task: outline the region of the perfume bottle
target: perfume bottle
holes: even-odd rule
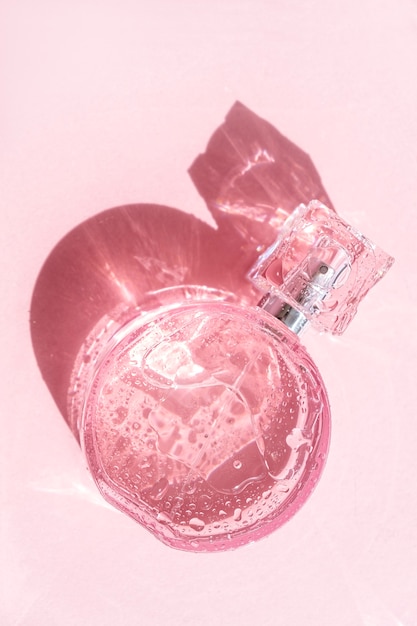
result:
[[[259,293],[259,306],[248,305],[239,295],[201,286],[183,285],[147,294],[138,306],[101,321],[90,334],[77,357],[70,388],[69,421],[84,450],[91,472],[103,496],[171,547],[199,553],[237,548],[271,533],[294,515],[310,495],[322,472],[328,451],[330,432],[330,408],[325,387],[316,366],[299,339],[309,325],[338,335],[344,332],[366,292],[387,272],[393,260],[316,199],[307,205],[300,205],[281,226],[276,242],[261,255],[247,276]]]

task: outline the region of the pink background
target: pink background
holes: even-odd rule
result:
[[[57,2],[53,0],[3,0],[0,6],[0,48],[2,71],[0,173],[2,310],[1,419],[1,578],[0,623],[6,626],[159,625],[411,626],[417,623],[416,369],[417,101],[417,5],[415,0],[298,0],[216,0],[211,2],[120,0]],[[361,306],[360,313],[344,337],[337,339],[310,334],[306,342],[327,384],[333,411],[333,436],[329,461],[319,487],[302,511],[287,525],[265,540],[232,553],[212,555],[185,554],[165,547],[134,522],[107,506],[95,489],[81,453],[41,379],[30,344],[28,313],[33,283],[48,252],[69,229],[104,208],[142,201],[175,206],[213,222],[185,172],[237,98],[254,110],[310,154],[339,213],[397,258],[395,266]]]

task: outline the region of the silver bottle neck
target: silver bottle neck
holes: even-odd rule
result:
[[[272,294],[268,294],[260,301],[259,306],[278,319],[293,332],[299,336],[309,323],[308,319],[299,311],[287,303],[283,303],[280,298]]]
[[[298,304],[305,309],[309,310],[313,315],[318,309],[317,305],[320,300],[323,300],[327,293],[326,288],[335,280],[335,273],[326,263],[320,263],[309,282],[301,289],[295,299]],[[309,323],[307,318],[302,312],[292,305],[285,302],[278,296],[272,293],[267,293],[260,302],[259,306],[278,319],[293,332],[299,336]]]

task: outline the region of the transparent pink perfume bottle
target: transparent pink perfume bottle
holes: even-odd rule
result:
[[[248,277],[259,291],[259,306],[251,306],[237,295],[203,286],[183,285],[146,294],[139,306],[99,322],[78,354],[70,389],[69,421],[84,450],[93,477],[105,498],[151,531],[160,540],[173,547],[190,551],[218,551],[238,547],[270,533],[290,518],[308,498],[323,471],[329,444],[330,414],[328,398],[321,376],[298,337],[308,324],[339,335],[346,329],[364,295],[386,272],[393,260],[321,203],[313,200],[308,206],[301,205],[284,223],[274,244],[257,260]]]
[[[141,204],[114,208],[86,220],[63,238],[52,251],[38,277],[31,304],[32,339],[40,370],[59,408],[85,452],[92,475],[105,498],[139,522],[169,546],[191,551],[218,551],[236,547],[266,535],[287,521],[307,499],[323,470],[329,443],[330,417],[326,391],[316,367],[298,338],[308,324],[333,333],[343,332],[369,288],[383,276],[393,260],[336,215],[310,158],[266,121],[236,102],[190,169],[190,175],[218,225],[216,230],[190,215],[168,207]],[[307,206],[293,207],[318,197]]]

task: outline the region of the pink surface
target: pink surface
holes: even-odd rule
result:
[[[0,615],[4,625],[141,624],[252,624],[408,626],[417,623],[416,579],[417,572],[415,416],[416,335],[415,330],[416,195],[417,8],[414,2],[254,2],[200,3],[174,2],[35,3],[4,1],[0,9],[1,49],[3,64],[2,145],[0,150],[2,306],[3,321],[1,474],[2,478],[1,592]],[[396,265],[368,297],[345,336],[337,339],[311,334],[305,339],[325,381],[332,405],[333,431],[329,461],[317,491],[295,519],[267,539],[233,553],[200,556],[171,550],[101,500],[86,470],[82,454],[41,379],[29,339],[28,310],[35,279],[47,254],[62,236],[81,221],[106,208],[136,202],[152,202],[180,208],[214,223],[185,172],[236,98],[244,102],[310,154],[339,213],[396,258]]]

